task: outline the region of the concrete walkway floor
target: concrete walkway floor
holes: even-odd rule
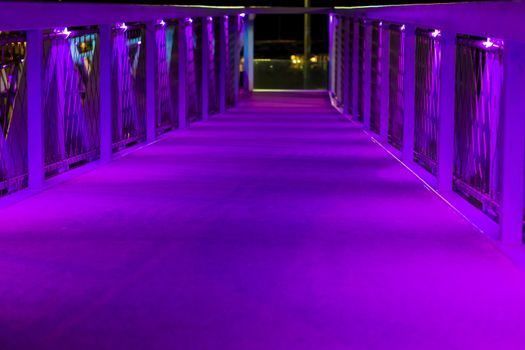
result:
[[[485,238],[351,123],[332,110],[324,94],[258,94],[235,110],[184,131],[175,133],[154,144],[0,210],[0,349],[35,350],[133,349],[316,350],[361,349],[525,349],[525,274]]]

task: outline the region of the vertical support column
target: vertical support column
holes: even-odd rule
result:
[[[254,23],[255,15],[250,13],[247,18],[245,23],[244,44],[244,84],[243,88],[246,93],[251,93],[254,88]]]
[[[412,25],[405,25],[404,41],[405,45],[404,50],[404,110],[403,137],[403,146],[402,151],[404,162],[412,162],[414,155],[414,138],[415,108],[415,75],[416,53],[416,27]]]
[[[145,52],[146,60],[146,128],[147,142],[149,143],[154,141],[156,137],[156,122],[155,99],[155,76],[156,72],[155,68],[156,48],[156,23],[151,21],[146,23],[146,54]]]
[[[380,127],[380,135],[384,142],[388,142],[389,118],[389,110],[390,76],[390,33],[389,24],[383,23],[381,27],[381,41],[380,45],[381,57],[381,92]]]
[[[202,82],[201,86],[202,102],[202,120],[207,120],[209,113],[209,75],[210,55],[209,46],[210,40],[209,36],[210,16],[202,19]]]
[[[27,32],[27,49],[26,56],[27,78],[27,87],[28,109],[28,184],[30,189],[39,189],[43,187],[44,183],[44,134],[43,130],[42,81],[43,59],[43,35],[42,30],[32,30]]]
[[[523,240],[522,228],[523,224],[524,194],[525,154],[525,84],[525,46],[521,43],[505,40],[504,65],[503,113],[500,126],[503,132],[502,153],[502,193],[500,211],[500,239],[506,243],[515,244],[521,244]]]
[[[365,32],[364,55],[364,113],[364,127],[366,130],[370,130],[370,123],[371,101],[371,53],[372,47],[371,24],[369,20],[366,20],[364,28]]]
[[[334,32],[335,14],[329,14],[329,76],[328,87],[329,93],[333,93],[335,90],[335,75],[334,54],[335,53],[334,46]]]
[[[184,130],[187,126],[186,117],[187,113],[186,100],[186,80],[187,52],[186,33],[186,29],[187,23],[185,18],[179,20],[178,40],[179,44],[179,63],[178,70],[179,68],[178,95],[179,102],[178,100],[179,128]]]
[[[456,53],[456,33],[450,32],[443,32],[441,35],[442,45],[441,68],[441,77],[439,107],[440,113],[439,117],[438,134],[438,190],[442,193],[452,192],[454,150],[454,127],[455,105],[455,79]]]
[[[226,110],[226,75],[227,53],[227,35],[226,30],[228,23],[228,16],[220,17],[220,41],[220,56],[219,79],[219,99],[220,113],[224,113]]]
[[[99,126],[100,144],[100,157],[102,162],[106,162],[110,160],[112,155],[112,117],[111,84],[111,39],[112,41],[111,33],[112,27],[108,24],[99,25],[99,34],[100,60],[99,64],[100,84],[99,88],[100,92],[100,122]]]
[[[344,18],[344,30],[345,36],[343,39],[345,48],[343,62],[344,62],[343,101],[343,113],[348,116],[350,112],[350,106],[352,102],[350,94],[349,88],[353,83],[350,79],[352,75],[350,73],[352,68],[350,64],[351,55],[352,49],[350,46],[351,41],[350,38],[350,25],[351,19],[347,17],[348,18]]]
[[[228,28],[236,33],[234,37],[235,39],[234,47],[235,49],[234,56],[234,97],[233,106],[237,106],[239,98],[240,82],[240,32],[241,28],[240,21],[243,19],[239,15],[235,15],[235,24],[234,28]]]
[[[358,113],[358,107],[359,75],[359,20],[356,16],[353,19],[353,24],[352,61],[352,96],[351,96],[353,119],[357,119],[356,117]]]

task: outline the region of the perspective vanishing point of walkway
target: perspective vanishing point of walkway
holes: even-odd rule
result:
[[[154,143],[0,210],[0,349],[5,350],[200,349],[249,350],[427,349],[525,349],[525,275],[487,239],[353,124],[332,109],[325,93],[258,93],[235,109],[185,130],[173,133]]]

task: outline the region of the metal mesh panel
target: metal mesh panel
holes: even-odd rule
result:
[[[194,122],[202,119],[202,65],[202,22],[200,18],[186,24],[187,56],[186,67],[187,78],[186,76],[187,90],[187,120],[190,122]]]
[[[224,43],[222,42],[223,38],[220,32],[224,31],[223,21],[223,17],[218,17],[213,19],[213,25],[215,48],[215,56],[216,80],[217,105],[217,111],[220,111],[220,101],[221,81],[220,77],[221,71],[221,48]],[[226,72],[224,76],[226,77]]]
[[[235,89],[236,74],[238,74],[238,67],[236,67],[236,60],[235,56],[237,53],[237,27],[238,21],[237,16],[228,16],[227,35],[227,48],[228,46],[227,64],[228,68],[227,69],[226,100],[226,104],[228,107],[232,107],[236,105],[235,96],[236,96]]]
[[[27,92],[25,63],[26,47],[25,38],[22,33],[16,33],[0,32],[0,39],[0,164],[0,196],[27,186],[27,144],[28,140],[27,129]]]
[[[365,62],[365,37],[366,25],[364,20],[360,18],[359,22],[358,53],[358,93],[358,103],[357,120],[363,123],[364,119],[364,113],[365,95],[364,90]]]
[[[145,39],[144,27],[140,25],[132,26],[125,27],[119,26],[113,29],[112,62],[112,80],[111,84],[112,94],[112,128],[113,148],[117,150],[145,139],[145,48],[142,44]]]
[[[353,18],[346,18],[348,25],[349,31],[345,35],[349,37],[348,44],[344,49],[349,53],[345,55],[349,61],[348,64],[349,69],[347,87],[346,87],[349,98],[349,102],[348,109],[349,114],[353,115],[352,97],[353,95],[353,59],[354,45],[353,47],[354,39],[354,22]]]
[[[98,33],[93,30],[79,30],[72,32],[67,38],[64,34],[50,33],[44,39],[43,105],[44,119],[44,139],[45,169],[46,175],[50,176],[67,170],[71,167],[80,163],[93,160],[99,157],[99,62]]]
[[[371,130],[379,134],[380,130],[381,97],[381,66],[382,44],[382,24],[377,21],[372,22],[372,35],[371,58],[371,94],[370,117],[370,126]]]
[[[219,112],[219,79],[218,75],[219,71],[219,61],[220,57],[219,46],[218,33],[215,29],[219,23],[218,19],[209,18],[206,24],[209,41],[208,40],[209,66],[208,76],[209,112],[210,115],[215,114]]]
[[[414,161],[434,175],[437,175],[437,141],[439,113],[439,99],[440,83],[441,61],[441,38],[438,31],[417,29],[416,34],[416,61],[415,82],[416,86],[415,93],[414,148]]]
[[[404,109],[404,32],[399,25],[390,25],[390,32],[389,65],[389,124],[388,135],[389,143],[398,149],[402,149],[403,137]]]
[[[334,33],[334,57],[335,79],[335,99],[338,107],[342,105],[342,91],[344,72],[344,59],[343,61],[344,53],[343,54],[344,46],[344,18],[340,16],[334,16],[334,26],[335,24]]]
[[[163,22],[156,26],[156,39],[155,90],[156,98],[155,103],[156,123],[157,132],[161,133],[178,127],[178,26],[176,22],[167,23]]]
[[[454,190],[459,193],[494,219],[498,219],[500,192],[500,172],[501,132],[499,125],[501,114],[501,101],[503,74],[503,66],[502,62],[503,52],[502,43],[488,44],[482,38],[464,37],[459,37],[457,42],[456,55],[455,127],[454,131],[455,147],[454,180]]]

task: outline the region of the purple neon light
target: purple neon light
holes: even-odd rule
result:
[[[158,25],[165,26],[166,24],[166,22],[165,21],[161,19],[162,20],[158,20],[157,23]]]
[[[441,35],[441,31],[437,29],[435,30],[431,33],[431,34],[433,38],[436,38]]]

